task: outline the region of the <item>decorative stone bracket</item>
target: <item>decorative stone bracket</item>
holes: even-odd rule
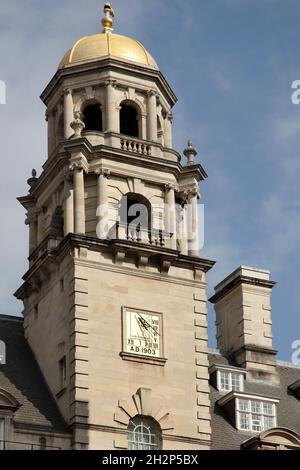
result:
[[[121,399],[118,403],[118,409],[114,416],[114,421],[125,430],[127,431],[130,420],[137,416],[144,416],[151,417],[158,422],[161,428],[162,434],[167,431],[171,433],[174,429],[174,424],[170,418],[170,414],[167,407],[160,400],[153,398],[151,389],[145,388],[140,388],[131,398],[125,401]],[[127,436],[125,435],[119,438],[115,443],[116,448],[127,449]]]

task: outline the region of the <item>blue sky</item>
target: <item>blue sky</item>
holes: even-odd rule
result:
[[[299,32],[300,4],[297,0],[176,0],[116,0],[112,3],[116,11],[115,31],[119,33],[135,37],[143,43],[156,59],[179,99],[174,111],[174,147],[181,152],[185,148],[187,139],[191,137],[199,153],[199,160],[208,173],[209,179],[201,186],[206,215],[205,233],[206,241],[203,255],[217,261],[217,265],[208,277],[210,294],[216,283],[240,264],[270,269],[272,278],[278,282],[272,296],[274,333],[274,346],[279,350],[279,358],[290,360],[292,342],[300,338],[300,235],[300,156],[300,107],[291,103],[291,83],[300,78]],[[79,37],[100,31],[103,3],[98,0],[70,0],[45,2],[34,0],[2,0],[0,8],[0,79],[7,83],[7,105],[0,107],[1,166],[0,207],[2,218],[0,241],[0,312],[8,314],[19,314],[23,306],[12,297],[26,269],[27,243],[27,229],[24,224],[25,214],[14,198],[27,193],[26,181],[33,167],[39,171],[46,158],[46,131],[43,106],[38,97],[54,73],[63,54]],[[214,345],[214,314],[210,307],[210,345]]]

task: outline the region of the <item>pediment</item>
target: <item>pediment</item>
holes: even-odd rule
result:
[[[1,408],[14,410],[20,407],[20,405],[13,395],[3,389],[0,388],[0,411],[1,409]]]
[[[300,436],[296,433],[295,432],[285,428],[274,428],[269,430],[268,430],[260,434],[260,439],[262,442],[266,442],[283,445],[293,445],[300,446]]]

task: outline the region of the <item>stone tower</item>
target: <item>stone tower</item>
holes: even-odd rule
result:
[[[138,41],[113,33],[113,8],[105,3],[102,33],[80,39],[64,56],[56,73],[42,94],[48,125],[48,158],[39,177],[34,170],[29,181],[29,194],[18,199],[26,210],[29,229],[29,268],[15,296],[23,301],[25,334],[56,402],[72,432],[74,449],[209,449],[211,438],[209,399],[205,274],[214,264],[199,257],[198,220],[199,183],[207,177],[203,168],[195,162],[196,153],[190,141],[185,152],[187,164],[181,163],[181,156],[172,147],[172,111],[177,99],[153,58]]]

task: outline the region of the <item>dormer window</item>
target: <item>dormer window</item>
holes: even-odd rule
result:
[[[260,432],[271,428],[276,427],[276,407],[275,403],[262,401],[239,398],[236,399],[237,405],[236,415],[237,417],[237,428],[241,430],[256,432]]]
[[[213,365],[209,370],[211,381],[219,391],[223,392],[238,391],[244,391],[244,379],[246,374],[246,370],[229,366]]]
[[[219,390],[224,391],[232,391],[230,390],[239,391],[243,391],[243,384],[244,378],[243,374],[235,372],[220,370],[219,373]]]
[[[218,405],[223,407],[229,418],[238,430],[249,432],[258,433],[277,426],[277,408],[276,406],[279,400],[275,398],[264,397],[242,393],[232,391],[218,401]]]

